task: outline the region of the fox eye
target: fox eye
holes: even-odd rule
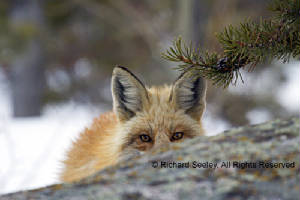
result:
[[[141,136],[140,134],[140,138],[142,142],[151,142],[152,140],[150,136],[145,134],[142,134]]]
[[[171,141],[182,139],[182,138],[184,134],[183,132],[175,132],[171,138]]]

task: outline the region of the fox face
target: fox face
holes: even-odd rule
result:
[[[191,75],[189,70],[182,74],[171,86],[155,87],[147,88],[134,74],[124,67],[116,67],[113,72],[112,79],[113,110],[117,117],[118,123],[118,136],[122,139],[121,152],[131,152],[135,151],[144,152],[171,143],[180,142],[186,139],[204,134],[201,123],[201,119],[204,111],[206,103],[205,99],[206,93],[206,81],[200,77],[196,78]]]
[[[196,78],[191,76],[190,71],[183,73],[171,86],[155,87],[148,88],[132,73],[127,69],[123,67],[116,67],[113,72],[112,79],[113,112],[105,113],[94,119],[92,126],[85,129],[69,151],[66,160],[64,160],[64,168],[59,178],[65,182],[71,182],[82,178],[92,174],[99,170],[117,163],[122,160],[137,154],[148,152],[159,147],[172,143],[184,141],[185,139],[194,137],[203,134],[201,120],[205,107],[206,83],[202,77]]]

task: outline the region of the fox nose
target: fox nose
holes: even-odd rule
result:
[[[171,142],[170,141],[170,140],[168,136],[166,135],[168,134],[162,133],[158,133],[155,138],[155,139],[154,143],[155,141],[154,147],[157,148],[165,145]]]

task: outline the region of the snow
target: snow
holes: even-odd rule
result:
[[[81,131],[91,123],[93,118],[105,111],[100,108],[89,105],[79,105],[72,102],[56,105],[50,105],[45,108],[41,117],[23,118],[11,118],[10,91],[0,67],[0,156],[1,160],[0,171],[0,194],[12,192],[21,190],[32,189],[56,183],[58,183],[58,174],[60,170],[62,161],[71,143],[79,135]]]
[[[61,164],[66,152],[72,141],[78,136],[81,131],[91,123],[93,118],[106,110],[89,105],[80,105],[70,102],[57,105],[50,105],[45,108],[41,117],[16,119],[11,117],[10,92],[0,67],[0,156],[1,160],[0,171],[0,194],[22,190],[37,188],[56,183],[58,183],[57,176],[60,170]],[[299,61],[286,68],[290,70],[287,74],[289,77],[287,82],[280,88],[278,88],[278,101],[289,110],[299,109],[300,96],[299,91],[300,84],[299,77]],[[213,119],[208,110],[205,114],[204,125],[210,135],[214,135],[228,128],[228,124],[220,119]],[[263,110],[254,110],[246,116],[255,123],[269,119],[268,113]],[[230,90],[240,90],[238,88]]]
[[[286,64],[279,63],[274,63],[272,67],[267,67],[258,74],[244,73],[243,77],[245,84],[239,84],[236,86],[230,86],[229,91],[233,93],[237,93],[249,96],[258,95],[264,95],[268,90],[268,93],[273,94],[276,101],[284,108],[291,113],[299,113],[300,105],[300,61],[292,61]],[[265,108],[259,108],[261,109],[256,109],[249,112],[246,117],[250,120],[250,124],[255,124],[264,122],[271,119],[270,114]],[[274,87],[274,82],[278,80],[279,77],[274,76],[270,76],[267,74],[271,73],[273,67],[284,68],[283,72],[286,77],[286,81],[278,87],[276,83]]]
[[[294,63],[289,64],[289,66],[286,66],[286,70],[284,70],[284,74],[288,77],[288,81],[279,88],[277,89],[281,92],[278,92],[276,96],[278,101],[279,102],[287,109],[290,111],[299,111],[300,109],[300,62],[296,62]]]
[[[16,119],[2,116],[0,127],[0,155],[1,159],[0,176],[0,193],[4,193],[27,189],[31,189],[59,182],[57,178],[61,165],[60,161],[62,161],[67,150],[71,143],[85,127],[89,125],[94,117],[101,112],[99,109],[91,109],[91,107],[78,106],[78,105],[71,103],[58,106],[49,106],[41,117],[32,118]]]

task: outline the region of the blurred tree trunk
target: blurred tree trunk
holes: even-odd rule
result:
[[[177,1],[178,9],[178,30],[179,35],[182,35],[183,39],[187,41],[192,41],[197,45],[202,45],[203,43],[207,20],[209,15],[210,5],[209,1],[205,0],[206,1],[192,0],[187,0],[185,1],[179,0]]]
[[[12,0],[12,6],[11,15],[12,27],[16,34],[20,34],[19,37],[27,37],[26,45],[20,45],[21,50],[17,55],[12,65],[11,72],[11,82],[13,106],[13,113],[14,117],[38,116],[41,112],[43,91],[44,91],[45,79],[44,70],[45,72],[45,59],[44,50],[41,41],[40,34],[43,27],[44,21],[42,5],[43,1],[39,0],[29,0],[25,1],[21,0]]]

